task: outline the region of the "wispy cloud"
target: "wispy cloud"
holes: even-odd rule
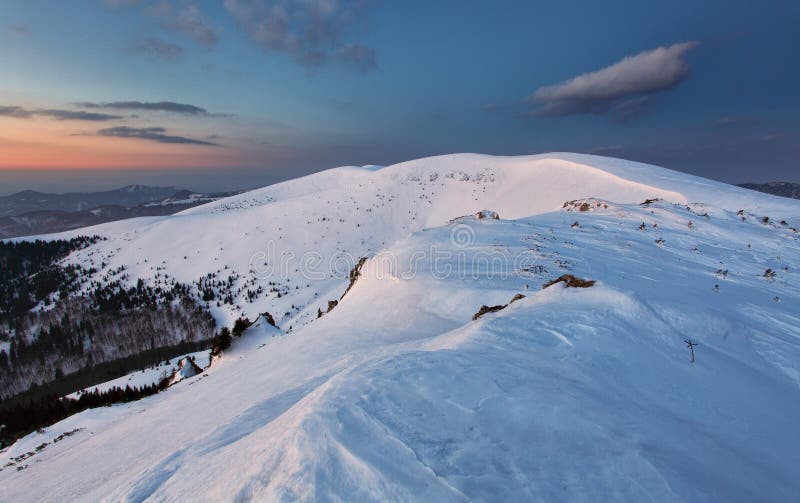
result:
[[[81,111],[54,109],[41,109],[34,112],[35,115],[45,116],[60,120],[98,121],[108,121],[125,118],[123,116],[100,113]]]
[[[364,72],[377,69],[377,64],[374,50],[366,45],[342,42],[342,35],[362,9],[365,1],[358,0],[224,0],[224,6],[241,27],[246,31],[252,40],[264,49],[286,53],[298,64],[311,68],[319,67],[331,58]]]
[[[758,124],[760,120],[754,117],[746,117],[724,116],[712,122],[712,127],[716,129],[724,129],[748,126]]]
[[[151,127],[139,128],[123,126],[117,126],[96,131],[99,136],[136,139],[151,141],[160,143],[175,144],[203,145],[206,146],[219,146],[219,144],[208,141],[194,139],[186,137],[166,134],[167,130],[162,127]]]
[[[112,8],[141,7],[140,11],[158,22],[164,28],[185,35],[201,45],[212,46],[218,42],[218,33],[210,24],[207,16],[201,9],[196,1],[188,0],[102,0],[106,6]]]
[[[528,101],[540,105],[534,114],[546,116],[562,116],[576,114],[607,114],[622,118],[626,118],[639,111],[649,100],[651,95],[675,87],[689,76],[689,67],[685,59],[686,54],[699,44],[695,42],[685,42],[666,47],[662,47],[642,52],[634,56],[629,56],[616,63],[597,71],[582,74],[557,84],[540,88],[528,97]]]
[[[74,104],[79,107],[89,109],[102,109],[155,112],[164,112],[198,116],[221,116],[224,114],[211,114],[204,108],[193,105],[168,101],[154,102],[128,101],[116,101],[114,102],[81,102]]]
[[[71,110],[57,109],[27,109],[17,106],[0,106],[0,116],[24,119],[40,116],[52,118],[58,120],[64,120],[87,121],[100,122],[125,118],[123,116],[110,114]]]
[[[158,20],[166,28],[187,36],[202,45],[211,46],[218,42],[217,32],[209,26],[206,15],[201,10],[196,3],[185,1],[176,6],[167,1],[160,1],[147,8],[147,12]]]
[[[184,53],[183,48],[177,45],[155,38],[149,38],[125,50],[129,51],[149,55],[165,61],[173,61],[178,59]]]
[[[22,107],[16,106],[0,106],[0,116],[6,117],[21,118],[28,118],[33,115],[31,111],[23,109]]]

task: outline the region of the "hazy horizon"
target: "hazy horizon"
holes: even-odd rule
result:
[[[116,189],[129,185],[170,186],[201,192],[223,192],[257,188],[314,173],[323,170],[346,165],[388,165],[413,159],[409,158],[390,162],[357,162],[320,166],[305,166],[293,168],[188,168],[105,169],[99,168],[75,169],[10,169],[0,170],[0,196],[6,196],[26,190],[31,190],[48,193],[93,192]],[[731,184],[782,182],[800,183],[800,171],[780,179],[761,173],[737,174],[727,177],[704,177]],[[627,159],[703,176],[694,170],[664,164],[650,163],[633,159]]]

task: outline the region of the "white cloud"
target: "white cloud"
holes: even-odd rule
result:
[[[684,58],[689,51],[699,44],[696,42],[685,42],[665,47],[661,47],[624,58],[620,61],[597,71],[582,74],[560,83],[540,88],[528,97],[529,101],[541,105],[536,113],[541,115],[558,116],[577,114],[615,114],[630,115],[646,103],[649,95],[674,87],[689,76],[689,67]]]

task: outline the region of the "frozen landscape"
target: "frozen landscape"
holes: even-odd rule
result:
[[[0,501],[403,501],[796,501],[800,490],[800,233],[800,203],[649,165],[596,156],[559,154],[512,157],[460,154],[421,159],[385,167],[341,167],[225,198],[174,215],[131,219],[44,237],[48,239],[95,235],[105,238],[70,254],[64,262],[96,269],[95,281],[106,281],[124,266],[125,280],[163,288],[175,281],[187,284],[222,327],[243,316],[256,322],[201,374],[180,379],[158,395],[130,403],[87,410],[25,437],[0,452]],[[564,280],[542,288],[565,274],[596,283],[572,288]]]

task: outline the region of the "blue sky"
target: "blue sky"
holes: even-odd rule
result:
[[[630,158],[731,182],[778,180],[800,181],[797,165],[800,141],[797,50],[800,6],[797,2],[695,1],[528,2],[331,0],[3,0],[0,11],[0,193],[24,187],[71,190],[84,183],[106,187],[128,182],[169,183],[205,189],[253,186],[343,164],[386,164],[426,155],[464,151],[498,154],[517,154],[567,150]],[[191,105],[204,113],[183,113],[166,104]]]

